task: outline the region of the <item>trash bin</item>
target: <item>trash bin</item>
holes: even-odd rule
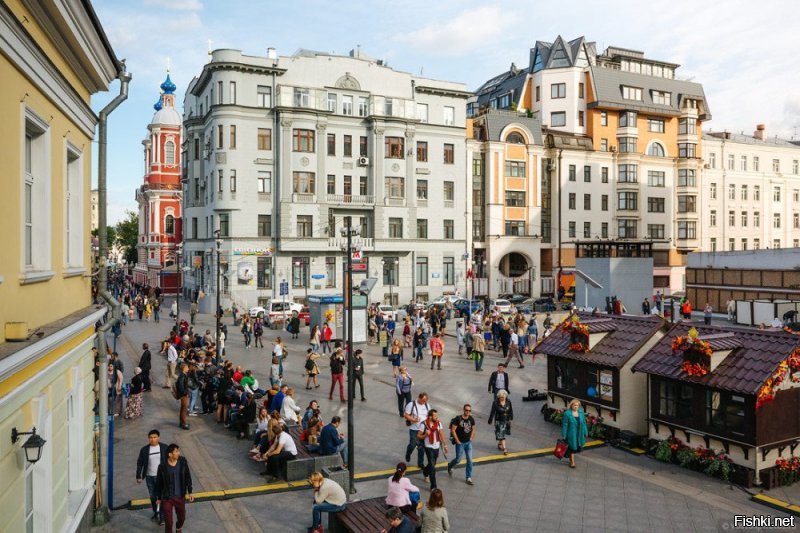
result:
[[[349,473],[348,469],[342,466],[336,466],[332,467],[326,467],[322,468],[322,473],[324,477],[331,479],[339,484],[344,490],[346,495],[350,493],[349,480]]]

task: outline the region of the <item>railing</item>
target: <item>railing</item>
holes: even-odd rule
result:
[[[352,241],[353,246],[360,246],[362,250],[370,250],[374,249],[374,238],[354,237]],[[334,249],[339,250],[347,247],[347,239],[343,237],[330,237],[328,240],[328,245],[329,249]]]
[[[326,198],[327,203],[334,204],[347,204],[370,205],[374,205],[374,195],[350,195],[328,194]]]
[[[406,202],[405,198],[393,197],[385,197],[384,200],[384,205],[389,206],[405,206]]]
[[[292,197],[294,203],[316,203],[315,195],[307,193],[293,193]]]

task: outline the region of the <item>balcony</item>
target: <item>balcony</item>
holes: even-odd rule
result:
[[[345,205],[354,205],[359,206],[370,205],[374,205],[375,200],[373,195],[351,195],[329,194],[326,197],[326,203],[330,204]]]
[[[404,207],[406,204],[406,199],[399,197],[384,197],[384,206],[395,206]]]
[[[296,87],[288,85],[278,85],[275,106],[278,107],[289,107],[327,111],[327,91],[319,89]]]
[[[292,193],[292,203],[316,203],[316,198],[314,194],[308,193]]]
[[[352,245],[360,247],[362,251],[370,251],[374,250],[374,238],[354,237],[352,240]],[[332,250],[339,250],[346,249],[347,245],[347,239],[344,237],[329,237],[328,242],[328,248]]]
[[[638,137],[638,127],[633,127],[627,126],[629,127],[618,127],[616,131],[616,137]]]

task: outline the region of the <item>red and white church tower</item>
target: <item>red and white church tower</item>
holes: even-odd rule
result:
[[[143,140],[145,165],[144,184],[136,191],[136,198],[139,208],[139,235],[137,247],[138,256],[133,275],[135,283],[154,288],[159,287],[163,293],[176,293],[181,285],[178,253],[182,244],[182,227],[181,146],[182,118],[175,108],[175,86],[168,73],[166,79],[160,86],[162,92],[158,101],[153,107],[156,111],[148,127],[148,137]]]

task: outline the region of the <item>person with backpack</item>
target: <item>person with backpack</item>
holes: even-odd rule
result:
[[[404,413],[404,417],[409,430],[409,441],[406,449],[405,462],[410,463],[412,452],[417,448],[417,465],[420,469],[424,469],[424,453],[421,439],[419,437],[419,433],[423,430],[425,421],[430,410],[427,393],[421,392],[418,396],[417,400],[410,402],[405,406]]]
[[[253,325],[253,333],[255,341],[254,344],[255,347],[258,347],[260,342],[260,347],[264,349],[263,339],[262,341],[263,331],[263,320],[261,317],[257,317]]]
[[[423,350],[425,346],[425,338],[421,327],[417,327],[413,337],[414,359],[417,363],[423,360]]]
[[[320,358],[319,354],[310,347],[307,351],[307,355],[304,367],[307,378],[306,383],[306,390],[311,390],[312,381],[315,389],[319,387],[317,377],[320,372],[319,368],[316,362],[316,360]]]
[[[441,371],[441,362],[443,354],[444,346],[442,338],[442,332],[435,334],[433,338],[430,340],[431,358],[431,369],[434,369],[434,364],[437,364],[437,369]]]
[[[436,464],[438,460],[439,452],[443,448],[446,455],[448,448],[445,438],[443,428],[436,409],[430,409],[426,418],[423,424],[423,429],[419,431],[418,436],[423,442],[424,450],[427,461],[423,471],[425,481],[430,481],[430,489],[433,490],[437,488],[436,473]]]

